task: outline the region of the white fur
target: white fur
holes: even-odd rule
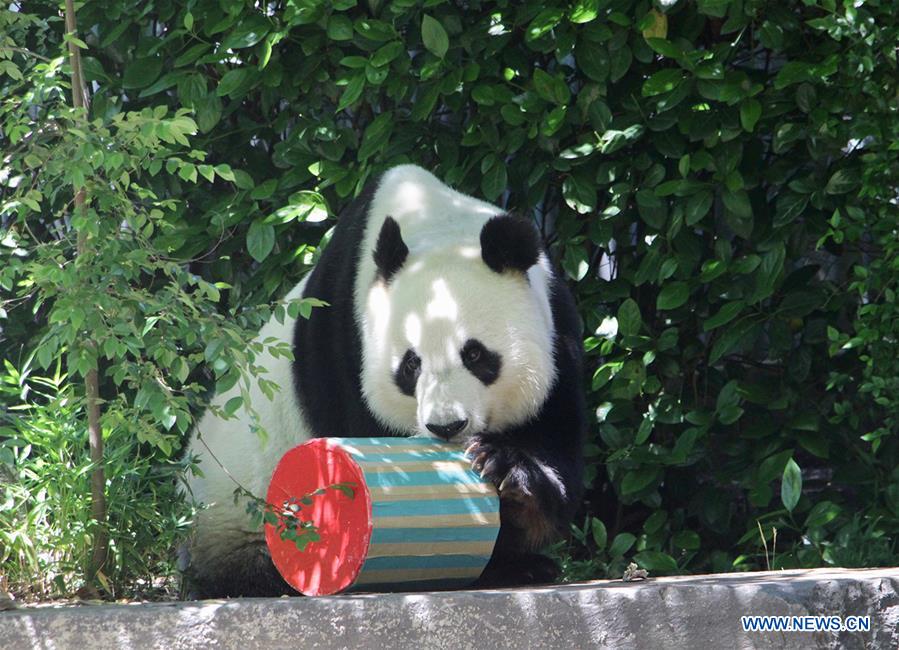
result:
[[[216,557],[238,545],[240,541],[258,538],[258,532],[254,533],[243,502],[234,505],[235,480],[255,495],[264,498],[275,465],[287,450],[311,437],[296,397],[290,359],[265,353],[257,357],[255,364],[266,369],[264,377],[281,387],[271,401],[254,382],[250,388],[250,402],[266,435],[261,437],[251,431],[253,424],[248,409],[242,406],[231,419],[223,419],[208,409],[196,427],[190,450],[201,458],[202,477],[192,477],[189,483],[191,493],[196,501],[210,506],[198,515],[195,547],[202,549],[202,556]],[[273,317],[260,331],[256,340],[261,342],[270,337],[292,344],[295,320],[286,316],[281,324]],[[221,408],[229,399],[240,394],[239,385],[215,397],[211,403]],[[306,283],[305,278],[285,297],[287,301],[300,298]]]
[[[383,424],[398,433],[429,436],[426,425],[469,420],[460,437],[489,428],[500,430],[523,422],[538,412],[556,379],[552,350],[554,330],[548,293],[549,263],[543,254],[526,278],[520,272],[508,271],[498,275],[481,260],[480,231],[488,219],[502,213],[501,209],[453,190],[421,168],[409,165],[398,167],[386,173],[373,199],[363,243],[355,289],[357,320],[362,324],[362,391],[371,411]],[[372,256],[382,224],[388,215],[396,221],[410,253],[403,267],[386,283],[379,281]],[[470,337],[502,355],[500,379],[486,387],[463,366],[459,351]],[[409,347],[421,358],[421,371],[414,398],[401,393],[391,379]]]

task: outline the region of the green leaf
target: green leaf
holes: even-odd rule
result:
[[[570,15],[570,19],[572,23],[579,24],[587,23],[593,20],[597,17],[599,8],[599,0],[577,0],[572,8]]]
[[[247,249],[250,254],[257,262],[261,262],[265,260],[271,252],[274,246],[275,238],[275,234],[274,227],[261,221],[254,221],[248,230],[246,238],[247,244]]]
[[[216,90],[216,95],[220,97],[227,96],[232,96],[243,84],[250,73],[248,69],[242,68],[236,68],[229,71],[222,77]]]
[[[569,245],[566,249],[562,261],[562,267],[569,277],[578,282],[582,280],[587,274],[589,270],[589,262],[587,253],[583,246],[575,245]]]
[[[566,104],[570,98],[570,91],[562,79],[552,76],[540,68],[536,68],[533,73],[533,81],[535,90],[540,97],[551,103]]]
[[[149,57],[151,58],[136,59],[126,67],[123,75],[122,82],[123,87],[127,89],[142,88],[146,87],[153,83],[158,77],[162,69],[163,63],[162,59],[158,57]]]
[[[752,217],[752,210],[750,201],[747,192],[743,190],[733,192],[729,190],[725,190],[722,194],[722,199],[725,207],[737,216],[741,218],[747,218]]]
[[[754,275],[755,285],[752,292],[746,299],[748,304],[752,304],[763,300],[769,296],[774,292],[776,283],[783,269],[786,254],[784,245],[780,244],[764,254],[761,259],[761,263],[758,269]]]
[[[809,201],[809,195],[799,194],[788,190],[781,193],[777,198],[775,216],[773,220],[773,227],[778,228],[788,224],[795,220],[805,209]]]
[[[268,34],[271,29],[271,23],[269,19],[259,14],[251,14],[231,31],[218,50],[222,51],[247,48],[255,45],[259,42]]]
[[[393,113],[388,111],[379,115],[366,127],[359,150],[358,149],[357,158],[361,163],[377,152],[383,149],[389,140],[395,124]]]
[[[538,39],[546,34],[556,26],[562,19],[564,15],[563,9],[558,7],[554,7],[542,10],[531,22],[528,26],[525,33],[525,42],[530,43]]]
[[[661,55],[673,59],[678,59],[684,56],[683,50],[670,41],[664,38],[650,37],[646,39],[647,44],[656,52]]]
[[[644,82],[642,88],[642,92],[643,96],[653,96],[668,92],[676,88],[685,78],[683,71],[678,68],[667,68],[657,72]]]
[[[360,97],[364,89],[366,80],[364,73],[359,73],[351,79],[341,97],[336,110],[339,112],[347,108],[356,102]]]
[[[779,90],[793,84],[813,80],[813,66],[806,63],[795,61],[788,61],[781,69],[775,78],[774,83],[775,89]]]
[[[685,208],[685,221],[688,226],[692,226],[699,222],[708,212],[712,205],[714,200],[712,192],[708,190],[704,190],[695,194],[688,199]]]
[[[644,468],[633,470],[624,475],[624,480],[621,481],[621,495],[625,496],[639,492],[650,486],[656,479],[659,473],[644,466]]]
[[[349,17],[341,14],[334,14],[328,19],[327,30],[328,38],[334,41],[347,41],[352,40],[354,33],[354,29],[353,24]]]
[[[741,105],[740,110],[740,118],[742,127],[748,132],[752,132],[762,113],[762,107],[760,102],[754,98],[750,98]]]
[[[599,518],[593,517],[591,523],[592,537],[599,551],[604,551],[607,543],[607,533],[605,525]]]
[[[649,225],[659,232],[663,228],[668,215],[667,202],[659,198],[652,190],[642,189],[637,192],[635,196],[640,217]]]
[[[346,56],[339,61],[340,65],[351,69],[361,69],[366,67],[369,62],[365,57],[359,56]]]
[[[646,550],[648,551],[642,551],[634,555],[634,561],[642,568],[654,573],[673,573],[678,571],[677,563],[671,556],[663,552]]]
[[[633,56],[630,48],[627,44],[610,52],[610,69],[609,78],[612,82],[616,82],[623,78],[632,64]]]
[[[673,535],[672,539],[672,543],[675,547],[687,550],[697,550],[700,548],[701,544],[699,535],[695,532],[690,530],[682,530]]]
[[[840,506],[830,501],[825,500],[818,503],[810,510],[805,522],[805,527],[810,528],[821,527],[834,520],[841,513],[842,509]]]
[[[709,331],[728,323],[736,317],[746,305],[743,301],[735,301],[724,304],[721,308],[715,315],[707,319],[703,323],[703,330]]]
[[[783,504],[788,511],[792,512],[800,499],[802,488],[802,476],[801,469],[792,458],[787,463],[783,472],[781,488],[781,500]]]
[[[240,395],[233,397],[227,401],[223,408],[226,414],[233,415],[243,404],[243,399]]]
[[[622,557],[633,545],[637,538],[631,533],[624,532],[616,535],[609,549],[609,555],[613,558]]]
[[[644,444],[648,439],[652,433],[654,426],[654,420],[650,417],[644,417],[639,426],[633,443],[638,446]]]
[[[825,188],[825,192],[832,195],[839,194],[843,194],[849,192],[857,186],[859,182],[857,176],[853,171],[845,169],[839,169],[831,176]]]
[[[161,77],[152,84],[144,89],[139,93],[139,98],[147,97],[167,89],[175,85],[179,82],[179,78],[184,73],[178,72],[170,72]],[[204,85],[205,88],[205,81],[203,81]]]
[[[658,310],[670,310],[675,309],[684,305],[689,297],[690,293],[689,285],[685,282],[681,281],[676,281],[667,284],[663,287],[657,298],[656,306]]]
[[[755,328],[755,322],[750,319],[746,319],[725,330],[723,335],[716,341],[712,348],[709,358],[709,365],[713,365],[724,356],[732,351],[739,345],[747,343],[747,339],[750,333]]]
[[[699,0],[697,1],[699,13],[720,18],[724,17],[731,2],[731,0]]]
[[[423,44],[430,52],[439,58],[443,59],[448,51],[449,43],[448,35],[439,21],[428,15],[423,15],[421,30]]]
[[[493,201],[506,189],[507,183],[507,172],[505,163],[501,159],[496,158],[492,165],[488,168],[482,179],[481,188],[485,196],[488,201]]]
[[[604,48],[598,47],[594,44],[587,41],[580,41],[575,48],[575,58],[578,68],[590,79],[602,83],[608,79],[610,72],[610,59],[608,54]]]
[[[781,316],[789,318],[797,318],[806,316],[822,305],[826,300],[824,296],[819,292],[809,288],[802,288],[804,289],[794,291],[786,295],[778,307],[778,312]]]
[[[173,60],[173,67],[180,67],[192,63],[202,55],[211,49],[210,45],[206,43],[197,43],[189,48]]]
[[[367,39],[378,42],[386,42],[397,38],[397,33],[393,26],[386,21],[366,18],[359,18],[354,23],[354,29],[362,36]]]
[[[234,182],[235,178],[233,171],[229,165],[223,164],[219,164],[214,167],[214,171],[222,179],[227,181]]]
[[[564,123],[565,117],[567,113],[567,106],[558,106],[545,115],[540,127],[540,132],[542,136],[550,137],[558,131]]]
[[[638,304],[632,299],[628,297],[621,305],[618,310],[617,317],[619,332],[622,336],[634,336],[638,334],[642,325],[641,314]]]
[[[740,401],[739,384],[737,380],[732,379],[723,386],[716,399],[716,413],[728,408],[733,407],[738,405]]]
[[[381,67],[388,64],[399,56],[404,52],[405,48],[404,44],[400,41],[394,41],[379,48],[371,57],[371,64],[376,67]]]

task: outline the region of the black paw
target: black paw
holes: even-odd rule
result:
[[[472,467],[482,478],[491,482],[496,486],[502,498],[522,499],[534,497],[534,487],[530,478],[535,464],[530,458],[527,453],[496,441],[492,441],[481,437],[474,437],[466,449],[466,454],[471,461]]]
[[[474,470],[497,487],[500,497],[501,537],[505,552],[511,551],[512,555],[536,551],[555,539],[564,528],[566,493],[565,487],[555,470],[523,449],[510,446],[501,440],[477,437],[468,444],[467,451]]]

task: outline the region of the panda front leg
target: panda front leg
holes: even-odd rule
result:
[[[563,463],[551,461],[545,451],[515,446],[503,438],[480,435],[471,440],[466,451],[474,469],[485,479],[493,482],[499,491],[501,527],[492,558],[478,582],[479,586],[505,586],[553,582],[558,577],[559,569],[554,561],[539,553],[540,549],[563,535],[570,521],[572,506],[572,486]]]

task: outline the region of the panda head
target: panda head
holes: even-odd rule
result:
[[[485,431],[499,432],[525,422],[538,414],[556,378],[553,351],[554,332],[549,300],[549,265],[534,224],[522,218],[500,214],[483,223],[478,243],[453,243],[444,247],[431,245],[419,253],[408,249],[398,223],[387,216],[380,230],[374,252],[376,277],[369,290],[364,312],[362,389],[368,406],[381,421],[396,433],[458,441]]]

